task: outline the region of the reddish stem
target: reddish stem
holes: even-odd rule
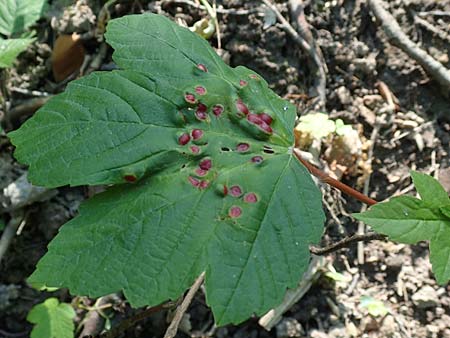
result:
[[[294,148],[293,152],[297,159],[307,168],[310,173],[319,179],[319,180],[332,186],[346,194],[357,199],[362,202],[370,206],[375,204],[378,202],[374,200],[356,190],[337,180],[331,177],[314,166],[310,163],[304,159],[302,157],[299,150]]]

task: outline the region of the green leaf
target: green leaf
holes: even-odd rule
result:
[[[336,126],[335,122],[329,119],[327,114],[321,113],[313,113],[300,117],[300,121],[296,128],[303,133],[312,135],[315,138],[319,139],[327,136],[332,133],[336,131]]]
[[[35,40],[26,38],[22,39],[10,39],[6,40],[0,39],[0,68],[4,68],[11,67],[19,54],[25,50],[26,50],[27,46]]]
[[[52,99],[17,131],[9,134],[17,149],[15,155],[20,161],[30,165],[29,178],[34,184],[49,186],[92,184],[116,184],[108,191],[93,198],[82,206],[78,217],[64,225],[30,279],[33,284],[68,288],[74,293],[95,297],[122,290],[133,306],[155,305],[168,299],[176,299],[188,288],[202,271],[206,271],[207,300],[219,325],[241,322],[255,313],[262,314],[282,301],[286,288],[295,287],[309,264],[309,244],[320,240],[324,222],[320,193],[307,171],[292,155],[295,107],[276,96],[260,76],[244,67],[231,68],[222,61],[204,39],[161,16],[149,14],[122,18],[110,21],[106,37],[115,50],[113,58],[123,70],[93,74],[69,84],[66,92]]]
[[[353,131],[353,127],[350,125],[345,125],[342,119],[337,119],[335,122],[335,126],[336,130],[335,131],[337,135],[342,136],[352,132]]]
[[[428,175],[414,171],[411,171],[411,176],[415,187],[417,191],[420,195],[421,199],[424,203],[428,203],[430,206],[447,205],[449,204],[449,197],[446,191],[442,185],[435,179]]]
[[[368,296],[362,296],[361,299],[361,304],[360,302],[361,307],[366,308],[370,315],[375,317],[384,316],[389,313],[389,311],[386,307],[383,302],[375,299],[375,298]]]
[[[31,338],[74,338],[74,326],[73,319],[75,316],[75,311],[68,303],[59,303],[58,299],[54,298],[49,298],[44,302],[34,306],[27,316],[28,321],[35,325],[31,333]]]
[[[450,199],[442,186],[433,177],[412,171],[411,174],[414,183],[422,199],[418,199],[408,196],[395,197],[386,202],[376,204],[364,213],[354,214],[354,217],[367,223],[376,231],[389,236],[393,240],[405,243],[412,244],[422,240],[430,240],[430,258],[437,281],[441,284],[446,283],[450,278],[450,219],[447,213],[450,207]]]
[[[0,3],[0,33],[8,36],[25,31],[26,29],[37,21],[45,11],[47,4],[47,0],[2,0]]]

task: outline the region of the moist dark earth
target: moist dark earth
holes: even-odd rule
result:
[[[365,1],[334,0],[330,1],[304,1],[305,16],[315,40],[320,47],[327,67],[326,104],[322,111],[332,119],[339,118],[357,130],[361,148],[353,166],[347,164],[343,170],[342,181],[361,190],[368,172],[372,170],[369,188],[369,196],[380,201],[397,194],[415,194],[409,175],[410,169],[430,174],[439,179],[450,193],[450,102],[441,89],[418,65],[399,49],[390,44],[380,25],[374,20]],[[268,332],[258,324],[258,318],[252,318],[239,325],[216,328],[202,291],[197,294],[183,322],[177,337],[357,337],[450,337],[450,286],[437,284],[432,274],[427,243],[407,245],[384,241],[364,243],[364,263],[358,264],[356,244],[323,257],[320,271],[306,294],[283,315],[283,320]],[[308,56],[274,18],[274,14],[259,1],[224,0],[217,2],[218,8],[231,10],[218,13],[221,37],[219,53],[231,66],[244,65],[262,75],[276,93],[297,105],[300,116],[311,112],[311,89],[315,76]],[[93,31],[101,8],[100,1],[80,1],[75,5],[70,1],[53,2],[48,12],[35,26],[37,39],[2,78],[10,96],[0,112],[3,130],[8,131],[18,128],[36,109],[31,109],[7,119],[9,111],[40,95],[34,91],[51,94],[61,93],[68,81],[81,76],[79,71],[58,84],[52,73],[50,57],[56,36],[63,32],[84,34],[82,39],[86,54],[84,72],[115,68],[111,58],[112,51],[88,34]],[[96,193],[94,189],[85,187],[73,188],[59,188],[49,200],[34,203],[25,208],[25,223],[19,235],[14,238],[0,265],[0,337],[29,337],[32,327],[25,319],[32,306],[45,300],[50,294],[33,290],[26,282],[50,240],[55,236],[60,226],[76,215],[80,202]],[[415,0],[385,1],[387,8],[410,38],[446,67],[450,69],[450,1]],[[349,214],[361,211],[361,203],[326,186],[321,186],[324,196],[324,207],[328,216],[322,246],[357,232],[358,224]],[[150,11],[165,15],[189,26],[208,15],[192,1],[137,1],[117,1],[108,9],[112,18],[128,14]],[[0,137],[0,189],[6,187],[27,170],[12,157],[13,148],[4,133]],[[162,311],[141,321],[123,333],[121,337],[162,337],[170,320],[170,313]],[[381,80],[396,98],[396,109],[387,111],[378,133],[373,138],[372,168],[362,165],[367,158],[376,118],[386,103],[379,90]],[[135,313],[119,294],[109,300],[113,307],[105,310],[112,325]],[[96,300],[71,296],[65,289],[52,294],[62,301],[72,303],[77,310],[76,325],[80,325],[88,313],[76,304],[93,305]],[[337,165],[329,157],[334,142],[326,138],[319,147],[322,168],[331,174]],[[387,313],[378,316],[362,305],[364,295],[383,303]],[[286,19],[292,20],[287,1],[276,1],[277,8]],[[418,22],[417,17],[421,18],[444,34],[437,34]],[[7,223],[12,215],[0,209],[2,220]],[[209,40],[216,49],[219,45],[215,36]]]

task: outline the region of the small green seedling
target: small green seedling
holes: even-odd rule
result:
[[[352,215],[356,218],[365,222],[378,232],[388,235],[391,240],[409,244],[413,244],[425,240],[430,241],[430,258],[437,281],[442,285],[450,279],[450,200],[447,193],[437,180],[427,175],[412,171],[411,175],[415,186],[422,199],[406,196],[395,197],[384,203],[379,203],[366,212]]]
[[[35,305],[29,313],[27,317],[28,321],[35,325],[31,333],[31,338],[74,338],[74,325],[73,320],[76,314],[70,304],[65,303],[61,303],[55,298],[48,298],[42,303]]]
[[[383,302],[369,296],[363,296],[361,297],[360,306],[363,308],[367,309],[368,313],[372,316],[375,317],[382,317],[386,316],[389,312],[388,308],[387,308]]]
[[[47,0],[2,0],[0,3],[0,69],[11,67],[17,56],[26,49],[28,45],[34,41],[33,34],[25,33],[27,29],[37,21],[45,11]],[[3,38],[7,36],[7,40]]]

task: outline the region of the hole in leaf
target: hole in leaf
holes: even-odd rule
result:
[[[274,154],[275,152],[270,146],[264,145],[263,148],[263,152],[269,154]]]
[[[226,152],[230,152],[231,150],[231,149],[227,147],[223,147],[222,146],[221,151]]]

